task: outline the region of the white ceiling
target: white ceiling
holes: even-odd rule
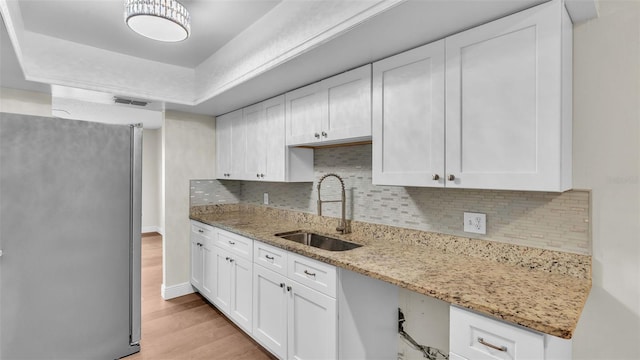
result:
[[[280,0],[187,0],[180,1],[190,10],[192,22],[192,35],[188,40],[176,43],[166,43],[150,40],[130,30],[123,21],[123,0],[24,0],[19,3],[25,30],[132,56],[164,63],[193,68],[202,62],[280,2]]]
[[[162,43],[144,38],[128,29],[124,23],[122,0],[0,0],[0,10],[7,28],[1,30],[0,86],[49,92],[51,84],[104,92],[109,94],[149,100],[165,108],[212,115],[218,115],[329,76],[444,37],[460,31],[535,5],[548,0],[230,0],[182,0],[192,14],[192,37],[181,43]],[[565,0],[583,13],[590,14],[596,0]]]

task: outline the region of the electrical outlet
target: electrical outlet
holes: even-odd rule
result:
[[[263,204],[268,205],[269,203],[269,195],[266,191],[263,195]]]
[[[474,233],[479,234],[486,234],[486,214],[478,213],[464,212],[464,232]]]

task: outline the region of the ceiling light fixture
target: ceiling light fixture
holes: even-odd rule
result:
[[[134,31],[144,36],[155,40],[167,42],[176,42],[184,40],[188,38],[191,32],[190,25],[190,16],[188,11],[182,4],[175,0],[125,0],[124,18],[127,25]]]

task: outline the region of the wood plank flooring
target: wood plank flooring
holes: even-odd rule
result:
[[[142,328],[141,351],[124,359],[128,360],[151,359],[179,360],[188,359],[245,359],[249,360],[276,359],[265,350],[237,327],[199,294],[191,294],[167,301],[163,300],[160,294],[162,279],[162,239],[161,235],[153,236],[144,235],[142,239]]]

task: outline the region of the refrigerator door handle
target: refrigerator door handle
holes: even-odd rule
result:
[[[141,212],[142,207],[141,203],[142,199],[141,195],[142,179],[142,137],[143,129],[141,124],[131,126],[131,224],[130,234],[131,238],[130,283],[130,345],[138,345],[141,337],[141,230]]]

